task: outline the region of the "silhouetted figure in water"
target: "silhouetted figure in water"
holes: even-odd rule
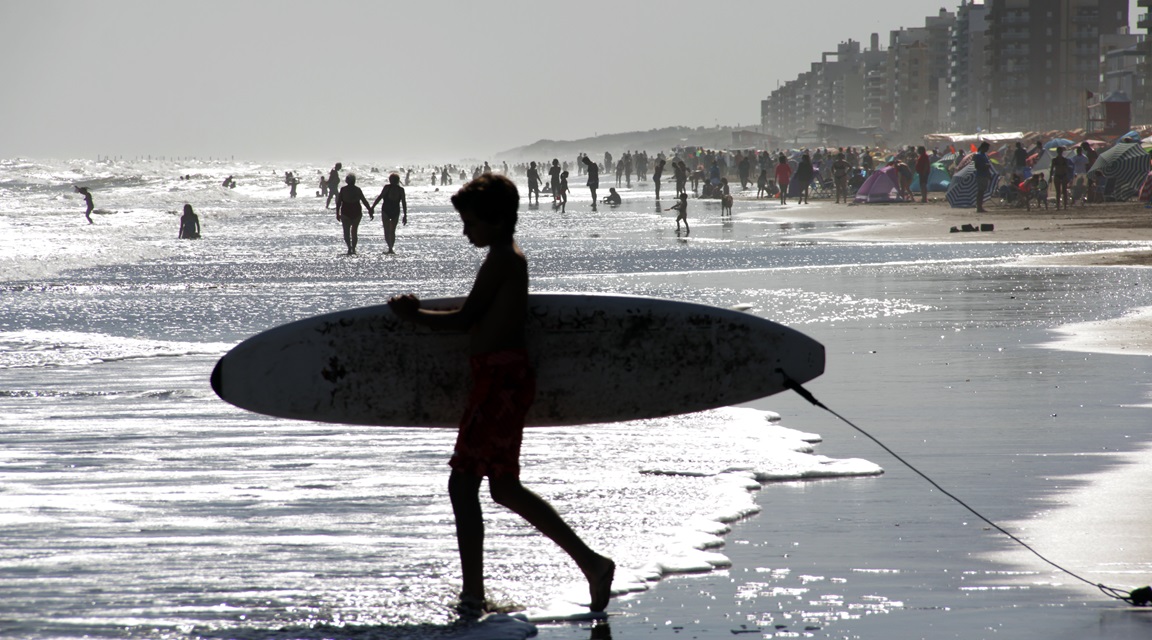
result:
[[[85,216],[90,224],[94,224],[91,215],[94,209],[93,197],[87,187],[75,186],[74,190],[78,193],[82,194],[85,200],[86,207]]]
[[[661,179],[666,162],[664,158],[659,158],[656,163],[654,168],[653,179],[655,187],[655,198],[658,202],[660,199],[660,193]]]
[[[554,204],[560,200],[560,175],[562,170],[558,159],[553,159],[551,166],[549,169],[550,185],[552,189]]]
[[[183,213],[180,220],[178,239],[200,239],[201,236],[199,218],[194,212],[192,206],[186,203],[183,208]]]
[[[588,177],[587,185],[590,189],[591,194],[592,208],[593,212],[597,210],[597,203],[596,192],[599,182],[599,169],[595,162],[586,156],[584,159],[586,165]]]
[[[342,169],[342,164],[337,162],[334,167],[330,172],[328,178],[328,194],[325,208],[328,209],[333,198],[337,196],[339,191],[341,190],[340,185],[339,171]],[[339,211],[339,202],[336,207]]]
[[[393,172],[389,177],[389,183],[383,187],[382,191],[372,204],[370,208],[370,215],[376,204],[381,203],[381,215],[388,249],[387,253],[392,254],[396,236],[396,226],[401,217],[401,209],[403,217],[403,224],[406,225],[407,219],[407,208],[405,190],[400,184],[400,176]]]
[[[539,204],[540,186],[539,187],[540,177],[536,162],[531,162],[527,172],[528,188],[528,203],[532,205],[532,196],[535,194],[537,206]]]
[[[349,173],[346,178],[346,186],[340,189],[337,198],[336,217],[343,223],[344,239],[348,249],[347,255],[355,255],[358,241],[358,227],[362,217],[361,202],[368,210],[370,219],[374,219],[371,206],[367,201],[361,189],[355,185],[356,179],[355,175]],[[338,162],[337,168],[341,167]]]
[[[622,200],[620,195],[615,188],[609,188],[610,194],[604,199],[604,203],[613,206],[617,206],[621,204]]]
[[[679,202],[664,211],[676,210],[678,213],[676,218],[677,234],[679,237],[680,229],[680,221],[683,220],[685,225],[686,235],[690,235],[690,229],[687,218],[688,202],[688,196],[686,190],[679,193]]]
[[[559,195],[560,199],[559,201],[561,212],[565,214],[569,190],[568,181],[569,171],[561,171],[560,178]]]

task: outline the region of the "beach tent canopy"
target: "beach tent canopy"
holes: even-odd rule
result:
[[[893,166],[885,166],[871,173],[860,187],[854,199],[856,203],[888,203],[905,201],[899,195],[899,170]]]
[[[951,183],[946,193],[946,197],[953,208],[972,208],[976,206],[978,186],[974,164],[968,164],[952,176]],[[994,172],[984,196],[985,201],[990,200],[995,193],[999,180],[999,175]]]
[[[1031,168],[1033,172],[1046,171],[1050,170],[1053,154],[1045,150],[1029,155],[1026,161],[1026,165]]]
[[[1126,143],[1122,142],[1100,153],[1096,161],[1088,171],[1093,174],[1097,171],[1101,171],[1106,179],[1105,197],[1116,200],[1128,200],[1137,196],[1149,170],[1149,155],[1139,142]]]
[[[946,192],[951,183],[951,176],[940,163],[933,163],[928,178],[928,190],[934,192]],[[921,192],[919,173],[914,175],[912,184],[910,188],[913,194]]]

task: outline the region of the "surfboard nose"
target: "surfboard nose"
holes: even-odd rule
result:
[[[222,371],[223,357],[216,364],[210,376],[210,383],[213,390],[221,399],[225,399],[222,392]]]

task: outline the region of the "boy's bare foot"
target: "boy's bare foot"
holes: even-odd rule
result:
[[[610,559],[601,557],[593,571],[585,574],[589,582],[590,602],[589,608],[593,612],[601,612],[606,609],[612,594],[611,588],[616,564]]]
[[[464,618],[473,619],[477,619],[484,616],[488,611],[489,606],[485,598],[461,593],[458,602],[452,605],[457,614]]]

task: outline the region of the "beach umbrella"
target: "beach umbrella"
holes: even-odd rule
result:
[[[976,206],[978,183],[974,164],[969,163],[952,176],[950,184],[945,196],[953,208],[972,208]],[[1000,178],[999,174],[994,172],[984,196],[985,201],[990,200],[995,193]]]
[[[1100,170],[1106,179],[1105,196],[1115,200],[1127,200],[1137,196],[1141,186],[1149,170],[1149,155],[1138,142],[1122,142],[1101,153],[1088,172],[1093,174]]]
[[[1053,150],[1057,147],[1070,147],[1075,144],[1073,141],[1065,138],[1055,138],[1044,144],[1044,148],[1048,150]]]

